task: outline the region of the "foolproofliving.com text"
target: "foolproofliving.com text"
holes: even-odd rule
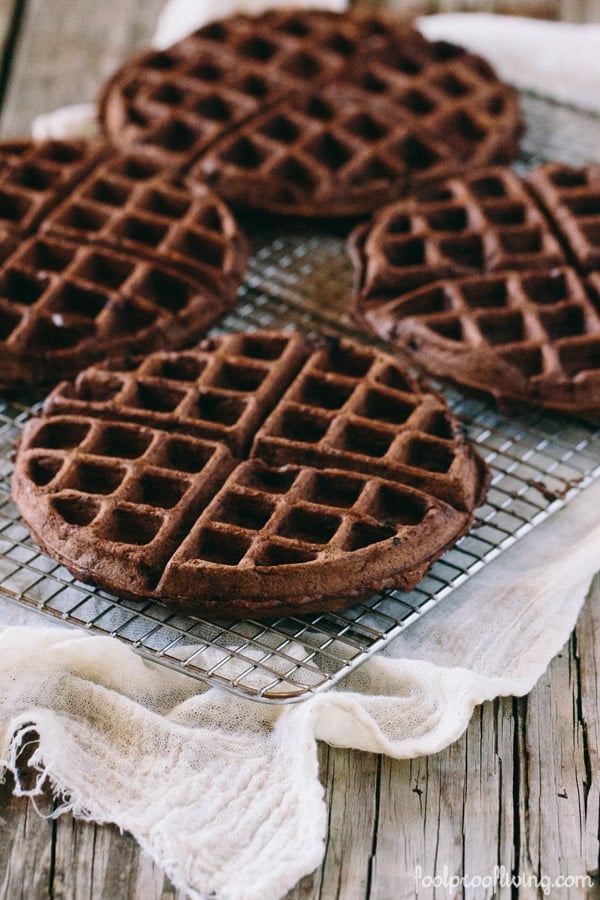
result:
[[[570,888],[588,889],[592,887],[592,878],[588,875],[559,875],[555,877],[532,874],[519,874],[511,871],[504,866],[495,866],[491,873],[485,874],[461,875],[451,874],[446,865],[441,872],[434,875],[424,873],[421,866],[417,866],[415,870],[415,882],[417,897],[420,890],[439,889],[446,889],[449,897],[465,889],[481,888],[496,890],[502,888],[511,888],[515,889],[524,888],[534,889],[547,896],[554,890]]]

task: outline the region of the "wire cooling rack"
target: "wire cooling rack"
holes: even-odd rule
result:
[[[413,592],[385,591],[340,613],[282,618],[266,624],[247,620],[226,625],[174,614],[154,601],[123,601],[79,581],[37,549],[10,498],[11,455],[22,426],[35,410],[36,403],[6,402],[0,405],[0,593],[17,603],[96,634],[115,636],[145,657],[192,676],[250,698],[275,703],[302,700],[341,679],[496,556],[600,478],[600,429],[553,415],[531,412],[505,419],[489,404],[446,391],[449,403],[466,424],[469,435],[492,470],[492,484],[471,531],[438,561]],[[255,235],[250,269],[236,310],[219,327],[228,331],[286,327],[337,334],[354,332],[343,323],[352,278],[342,232],[315,233],[303,225],[283,234],[273,228]],[[600,119],[532,96],[524,96],[523,105],[528,126],[520,166],[551,158],[573,162],[600,159]]]

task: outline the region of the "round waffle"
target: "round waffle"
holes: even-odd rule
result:
[[[357,227],[349,239],[356,274],[353,317],[373,332],[400,347],[429,372],[470,389],[491,394],[500,407],[509,411],[524,405],[548,408],[598,423],[600,417],[600,166],[572,167],[550,163],[533,171],[525,182],[504,167],[477,170],[465,178],[450,180],[381,209],[369,224]]]
[[[59,380],[106,356],[186,345],[197,340],[218,317],[233,305],[246,261],[246,243],[228,208],[209,188],[199,185],[192,189],[161,173],[159,166],[132,154],[116,154],[112,149],[79,141],[14,142],[0,144],[0,387],[7,388]]]
[[[47,399],[42,415],[27,422],[16,457],[12,494],[36,541],[79,578],[126,597],[151,597],[187,613],[224,618],[243,616],[263,617],[339,608],[383,588],[412,589],[430,565],[467,530],[487,485],[487,468],[463,437],[461,429],[442,398],[409,375],[394,358],[358,343],[319,338],[311,340],[288,331],[222,335],[187,351],[154,353],[140,362],[109,363],[83,371],[74,382],[62,382]]]
[[[256,17],[240,14],[211,23],[164,51],[148,51],[126,62],[108,83],[101,99],[101,120],[108,138],[119,148],[139,152],[169,168],[186,173],[190,182],[207,181],[232,203],[279,213],[306,216],[352,216],[366,214],[413,184],[446,176],[469,165],[508,161],[516,155],[522,124],[516,93],[498,79],[489,65],[480,57],[446,42],[429,42],[415,29],[380,15],[291,9],[268,11]]]

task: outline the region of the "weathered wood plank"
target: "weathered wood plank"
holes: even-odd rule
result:
[[[377,819],[379,769],[381,761],[376,755],[344,750],[330,752],[327,774],[329,818],[329,832],[321,885],[320,897],[339,897],[345,900],[362,900],[368,895],[369,867],[374,831]]]
[[[10,778],[0,785],[0,897],[10,900],[48,900],[52,881],[53,859],[53,841],[54,821],[39,816],[32,803],[22,798],[11,797],[14,784]],[[46,799],[38,804],[39,810],[47,812],[52,810],[51,800]]]
[[[10,63],[13,56],[13,40],[18,29],[19,13],[18,15],[19,5],[18,0],[0,0],[0,106],[1,106],[10,69]]]
[[[318,896],[325,900],[358,896],[376,900],[415,898],[418,885],[420,898],[436,897],[433,879],[464,875],[472,879],[493,877],[495,866],[504,866],[509,878],[512,871],[514,827],[513,765],[514,727],[512,700],[486,704],[477,711],[465,736],[451,747],[434,757],[402,761],[328,749],[329,764],[323,772],[327,778],[327,800],[330,811],[330,836],[341,829],[336,840],[330,838],[322,870],[302,882],[285,900],[308,900]],[[493,897],[493,888],[489,887],[466,896]],[[373,818],[364,818],[365,803]],[[352,873],[353,881],[349,884],[343,873]],[[356,820],[351,826],[345,821],[349,815]],[[330,876],[338,871],[338,882]],[[423,879],[417,886],[419,872]]]
[[[489,12],[575,22],[600,22],[600,0],[359,0],[358,5],[374,8],[385,7],[407,16],[436,13],[457,12]]]
[[[579,619],[575,633],[575,649],[578,666],[580,703],[578,711],[582,724],[586,770],[585,783],[585,820],[583,842],[583,854],[588,874],[598,880],[600,873],[600,602],[589,602],[585,606]],[[600,576],[596,576],[596,583],[600,582]],[[600,589],[595,595],[600,597]]]
[[[405,0],[366,0],[359,4],[373,8],[387,8],[405,16],[411,16],[435,13],[462,12],[490,12],[504,14],[516,14],[526,16],[549,19],[557,19],[561,18],[560,0],[461,0]]]
[[[70,815],[58,820],[55,850],[55,865],[53,885],[57,896],[68,898],[88,897],[92,900],[123,900],[127,898],[143,898],[147,900],[184,900],[184,895],[176,890],[161,870],[157,868],[149,857],[141,853],[138,845],[131,835],[121,834],[115,826],[97,826],[93,824],[76,822]]]
[[[484,880],[480,889],[476,887],[478,879],[488,879],[494,876],[495,868],[510,873],[513,860],[515,838],[514,753],[515,729],[514,704],[511,697],[484,704],[475,714],[467,734],[466,773],[463,836],[463,874],[475,886],[466,892],[467,896],[491,898],[496,895],[496,886],[488,886]]]
[[[146,900],[176,900],[182,897],[149,858],[141,853],[136,841],[130,835],[121,834],[115,826],[98,826],[92,823],[78,822],[69,814],[57,819],[54,849],[54,864],[52,886],[55,896],[67,898],[91,897],[95,900],[115,900],[119,898],[142,897]]]
[[[520,795],[520,835],[518,871],[532,885],[542,876],[555,886],[559,879],[580,880],[571,886],[555,890],[555,896],[580,898],[587,873],[585,839],[586,827],[586,803],[588,783],[586,736],[590,728],[597,728],[598,709],[592,709],[586,702],[586,711],[590,718],[589,723],[582,719],[582,702],[575,643],[571,641],[567,648],[554,660],[549,670],[526,700],[521,702],[519,791]],[[586,659],[596,650],[587,636],[579,650]],[[533,886],[523,890],[522,897],[538,896]],[[597,821],[593,827],[597,837]]]
[[[579,22],[600,22],[600,4],[599,0],[561,0],[560,18],[568,21]]]
[[[0,132],[2,136],[28,134],[34,116],[66,104],[95,100],[103,82],[117,67],[131,50],[146,44],[151,39],[157,15],[163,4],[163,0],[144,0],[143,4],[124,3],[119,0],[106,0],[102,3],[74,3],[70,0],[31,0],[26,6],[19,39],[16,58],[11,70],[0,123]]]
[[[325,857],[321,867],[312,875],[306,877],[287,895],[286,900],[316,900],[320,898],[342,898],[346,900],[363,900],[368,896],[369,868],[374,831],[377,819],[378,789],[380,758],[375,755],[335,748],[321,747],[320,752],[322,781],[326,786],[326,800],[329,812],[329,826]]]
[[[0,0],[0,57],[4,53],[6,41],[11,28],[13,18],[17,5],[17,0]]]

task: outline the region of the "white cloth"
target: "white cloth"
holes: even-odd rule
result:
[[[17,776],[17,793],[36,793],[46,777],[66,799],[62,808],[99,823],[112,822],[130,832],[179,887],[195,898],[216,897],[220,900],[276,900],[321,862],[326,834],[326,811],[317,768],[316,740],[405,758],[436,752],[461,736],[476,704],[500,695],[527,694],[569,636],[600,558],[600,481],[496,559],[338,686],[301,703],[285,706],[259,704],[198,683],[143,660],[115,640],[58,628],[9,627],[0,632],[0,762]],[[40,745],[28,764],[39,774],[36,788],[22,788],[17,765],[19,748],[38,733]],[[0,617],[7,618],[8,610],[0,606]]]
[[[270,706],[241,699],[143,660],[117,641],[59,627],[40,628],[37,616],[0,599],[0,715],[0,764],[15,774],[18,793],[35,793],[47,777],[64,798],[63,808],[97,822],[112,822],[131,832],[180,889],[192,897],[225,900],[276,900],[322,860],[327,825],[323,791],[318,779],[316,740],[407,758],[438,751],[460,736],[477,704],[500,695],[526,694],[567,640],[600,561],[599,482],[495,560],[334,689],[296,705]],[[156,47],[198,26],[212,5],[195,0],[171,0],[160,20]],[[18,749],[38,734],[39,744],[28,765],[39,774],[35,788],[25,788],[17,766]],[[78,113],[71,111],[35,126],[45,136],[72,135]],[[498,45],[508,53],[518,45],[504,38]],[[509,78],[522,67],[511,55]],[[595,596],[600,596],[600,581],[595,580]],[[451,28],[444,36],[458,40]]]
[[[219,0],[218,5],[212,0],[167,0],[158,20],[152,43],[155,47],[163,49],[213,19],[226,17],[241,10],[250,14],[258,14],[269,8],[290,6],[329,9],[340,12],[347,8],[347,0],[296,0],[292,3],[288,0]]]
[[[97,114],[97,106],[93,103],[82,103],[63,107],[48,113],[41,114],[35,117],[32,124],[32,137],[36,140],[82,138],[91,138],[97,135],[98,131]]]
[[[449,14],[422,17],[417,21],[420,29],[429,39],[445,39],[462,45],[486,57],[502,78],[522,89],[585,109],[600,111],[600,25],[554,22],[482,13]]]

